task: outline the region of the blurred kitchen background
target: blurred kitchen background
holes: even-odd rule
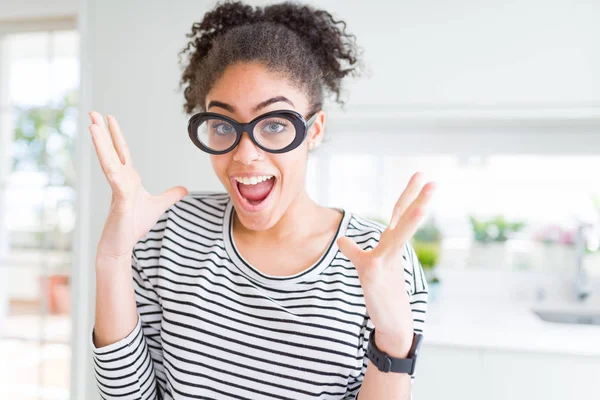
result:
[[[523,0],[516,2],[494,0],[350,1],[311,1],[345,20],[364,50],[365,77],[346,84],[346,107],[328,106],[327,142],[310,156],[308,185],[311,196],[325,205],[340,206],[385,223],[411,174],[420,169],[440,187],[429,218],[413,241],[429,280],[430,300],[424,344],[414,388],[414,399],[594,399],[600,397],[600,23],[600,0]],[[191,25],[214,5],[214,1],[4,0],[0,2],[0,400],[100,399],[92,373],[90,338],[94,307],[94,255],[110,200],[110,190],[100,169],[87,131],[89,110],[117,115],[146,188],[155,194],[180,183],[192,190],[221,190],[208,158],[188,140],[179,82],[178,52],[185,46]]]

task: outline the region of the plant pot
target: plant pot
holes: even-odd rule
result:
[[[428,303],[435,303],[438,301],[440,294],[441,287],[441,283],[438,281],[434,281],[436,282],[429,282],[427,283],[428,287]]]
[[[576,248],[557,244],[555,245],[544,245],[542,250],[543,254],[541,267],[544,271],[551,272],[560,272],[570,268],[575,268],[576,258]]]
[[[64,315],[70,313],[70,284],[69,286],[70,279],[68,275],[58,274],[47,276],[46,284],[47,283],[46,291],[48,310],[49,314],[57,314]]]

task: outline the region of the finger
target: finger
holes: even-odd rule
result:
[[[189,193],[185,187],[181,186],[177,186],[172,188],[171,188],[162,193],[159,197],[159,201],[162,212],[167,209],[177,202],[179,201]]]
[[[347,237],[343,236],[337,240],[337,244],[340,250],[355,266],[362,265],[361,260],[365,251],[360,248],[353,240]]]
[[[113,143],[121,161],[124,165],[130,163],[131,163],[131,159],[130,152],[119,125],[115,117],[111,115],[107,116],[108,123],[108,127],[110,131]]]
[[[106,128],[106,123],[105,125],[104,117],[99,113],[95,111],[91,111],[89,114],[89,115],[91,119],[94,124],[98,125],[103,128]]]
[[[395,244],[402,244],[409,240],[416,231],[420,223],[423,219],[426,213],[428,205],[432,197],[435,190],[435,185],[433,182],[429,182],[424,186],[415,200],[413,201],[399,220],[397,227],[394,232],[394,240]]]
[[[117,171],[122,165],[115,150],[111,140],[106,130],[95,124],[91,124],[89,128],[92,135],[92,141],[96,150],[97,155],[101,165],[102,169],[107,177],[109,173]]]
[[[97,125],[97,128],[90,127],[90,130],[95,147],[103,169],[106,174],[107,168],[111,167],[110,171],[115,170],[112,167],[118,167],[118,164],[113,165],[115,161],[120,160],[113,147],[112,139],[108,139],[106,126],[103,115],[95,111],[91,111],[89,114],[93,125]]]
[[[422,173],[418,172],[411,177],[406,188],[401,195],[395,205],[394,208],[391,220],[389,225],[389,229],[394,229],[397,224],[399,220],[406,210],[411,203],[417,197],[422,178]]]

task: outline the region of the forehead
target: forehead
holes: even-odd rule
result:
[[[228,67],[220,78],[216,81],[207,95],[205,106],[212,101],[222,102],[232,106],[234,110],[234,116],[248,118],[267,111],[278,109],[292,109],[302,113],[306,112],[308,107],[308,100],[306,94],[283,74],[272,71],[261,64],[255,63],[239,63]],[[293,106],[287,103],[277,102],[269,105],[260,110],[255,110],[256,106],[265,101],[279,96],[283,96],[292,102]],[[217,109],[211,111],[223,112],[225,110]]]

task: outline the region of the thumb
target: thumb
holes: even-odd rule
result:
[[[337,244],[340,250],[356,267],[362,263],[360,261],[364,252],[353,240],[345,236],[344,236],[337,239]]]
[[[176,186],[165,191],[159,196],[160,200],[160,204],[164,211],[187,195],[189,192],[185,187],[181,186]]]

